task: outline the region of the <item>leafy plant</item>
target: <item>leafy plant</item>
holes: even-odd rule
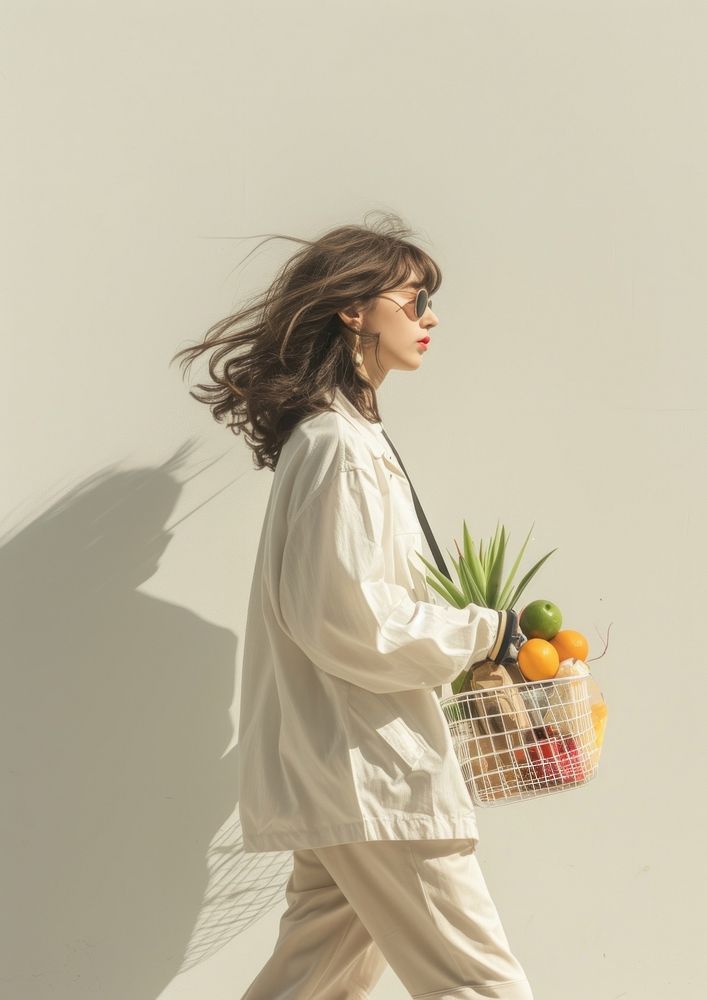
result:
[[[502,609],[512,608],[544,562],[556,549],[551,550],[528,571],[511,595],[512,584],[534,526],[534,522],[514,563],[505,584],[501,585],[507,546],[510,535],[506,533],[505,527],[497,525],[495,536],[485,545],[480,541],[478,554],[465,520],[463,526],[464,552],[454,540],[459,558],[455,560],[448,551],[459,581],[458,585],[425,558],[420,552],[416,553],[432,573],[426,576],[427,582],[452,605],[463,608],[472,603],[489,608]]]

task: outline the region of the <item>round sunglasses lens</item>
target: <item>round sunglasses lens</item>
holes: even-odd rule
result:
[[[428,303],[428,296],[425,289],[419,289],[416,299],[416,314],[417,318],[421,318],[426,310]]]

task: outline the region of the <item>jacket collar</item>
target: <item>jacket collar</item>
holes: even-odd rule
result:
[[[346,419],[365,437],[368,445],[376,457],[380,457],[386,450],[386,444],[383,434],[383,425],[381,421],[371,422],[362,415],[345,396],[339,387],[335,387],[333,394],[329,397],[332,408]]]

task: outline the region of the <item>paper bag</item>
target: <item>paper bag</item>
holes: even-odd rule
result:
[[[468,745],[469,761],[478,793],[482,799],[494,799],[515,794],[519,791],[519,774],[513,751],[526,742],[533,723],[517,687],[518,680],[512,675],[513,668],[488,660],[471,668],[470,689],[476,694],[470,701],[473,735]]]

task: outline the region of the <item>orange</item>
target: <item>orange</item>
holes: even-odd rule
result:
[[[588,655],[589,649],[588,641],[584,635],[577,631],[569,629],[564,629],[559,631],[550,641],[551,645],[555,648],[558,653],[560,662],[567,659],[574,658],[585,661]]]
[[[518,665],[524,677],[528,680],[544,680],[555,676],[559,668],[560,659],[557,651],[549,641],[539,638],[530,638],[519,647],[517,660]]]

